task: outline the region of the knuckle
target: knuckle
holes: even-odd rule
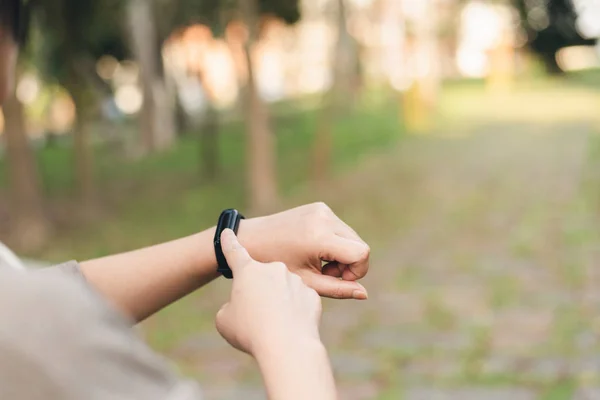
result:
[[[318,202],[313,203],[313,207],[315,207],[317,209],[323,209],[328,208],[328,207],[326,203],[322,201],[318,201]]]
[[[326,203],[322,202],[318,202],[313,204],[314,208],[314,209],[317,214],[322,216],[325,215],[329,215],[332,211],[331,209]]]
[[[365,243],[364,245],[364,249],[360,252],[361,259],[367,259],[369,258],[371,253],[371,249],[369,245]]]

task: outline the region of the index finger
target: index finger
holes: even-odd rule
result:
[[[370,247],[366,246],[367,249],[361,258],[357,261],[351,264],[343,271],[342,276],[343,280],[353,281],[365,277],[368,272],[370,265],[369,256],[370,258]]]
[[[359,250],[357,255],[354,251],[354,256],[347,262],[337,259],[335,261],[341,261],[348,265],[348,268],[344,269],[342,273],[342,279],[347,280],[355,280],[363,278],[368,272],[369,268],[370,248],[366,242],[358,235],[358,233],[342,220],[337,217],[337,228],[335,231],[336,235],[347,240],[354,242],[354,248]]]
[[[233,272],[253,261],[253,260],[247,251],[240,243],[234,232],[230,229],[225,229],[221,235],[221,244],[223,252],[228,264]]]
[[[358,240],[345,238],[334,233],[330,237],[322,241],[322,248],[320,258],[327,261],[334,261],[348,266],[343,269],[341,276],[343,280],[354,281],[362,278],[367,274],[369,267],[369,261],[370,249],[368,245],[362,241]]]

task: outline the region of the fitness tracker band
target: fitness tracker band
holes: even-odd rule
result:
[[[233,279],[233,274],[229,266],[223,252],[221,244],[221,234],[226,229],[230,229],[237,234],[241,219],[244,219],[244,216],[234,209],[229,209],[222,212],[218,221],[214,241],[214,247],[218,265],[217,270],[218,272],[228,279]]]

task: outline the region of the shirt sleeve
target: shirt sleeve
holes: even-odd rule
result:
[[[75,261],[70,261],[54,266],[35,270],[36,272],[46,276],[60,275],[65,276],[69,276],[81,281],[85,282],[85,278],[81,270],[79,263]]]
[[[91,400],[109,399],[120,400],[198,400],[202,397],[196,383],[180,380],[165,360],[155,353],[137,337],[128,320],[108,305],[100,296],[60,274],[43,275],[35,273],[15,274],[7,278],[3,276],[0,285],[0,318],[3,322],[0,326],[0,369],[0,398]],[[64,266],[54,271],[64,271]]]

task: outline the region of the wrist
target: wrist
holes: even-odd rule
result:
[[[193,262],[194,267],[193,271],[196,274],[206,275],[207,271],[216,278],[218,276],[217,269],[218,264],[213,242],[217,227],[214,226],[204,231],[196,234],[191,237],[191,243],[193,254],[195,254],[195,258]],[[251,256],[260,260],[262,253],[260,247],[261,241],[256,239],[262,237],[258,230],[261,218],[253,218],[249,219],[241,219],[237,235],[240,242],[248,251]]]
[[[300,334],[294,332],[284,333],[280,333],[270,335],[266,334],[262,335],[260,340],[257,340],[252,347],[252,354],[259,364],[270,362],[273,359],[292,358],[296,358],[300,355],[306,354],[307,355],[325,352],[325,348],[318,335]]]
[[[264,235],[259,232],[259,228],[263,218],[259,217],[257,218],[252,218],[241,220],[238,230],[237,236],[240,242],[248,251],[252,258],[263,261],[262,247],[263,247],[265,240]],[[258,238],[262,238],[262,244],[260,239]]]
[[[303,341],[290,343],[284,347],[273,347],[269,350],[255,356],[264,381],[269,399],[284,399],[289,400],[296,399],[333,400],[337,398],[334,378],[327,352],[324,346],[320,341],[313,338],[309,338]]]
[[[213,239],[217,228],[214,225],[213,227],[189,237],[189,241],[190,253],[193,254],[193,259],[191,263],[192,267],[192,274],[196,277],[205,279],[207,277],[214,280],[218,275],[217,270],[217,261],[213,243]]]

